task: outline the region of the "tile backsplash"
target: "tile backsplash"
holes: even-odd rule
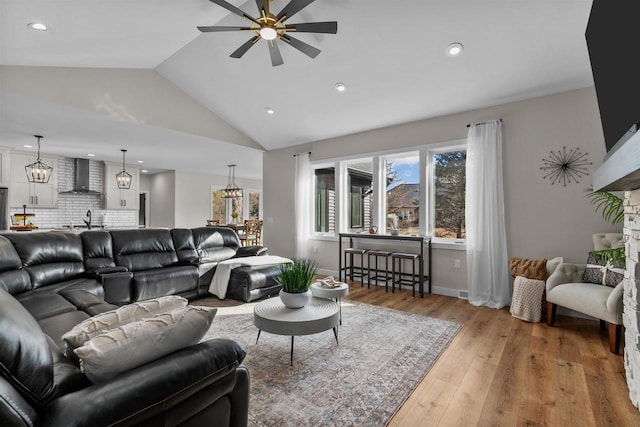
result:
[[[29,208],[28,212],[36,214],[32,221],[40,228],[53,228],[71,225],[84,225],[83,220],[90,209],[92,214],[92,224],[97,226],[102,225],[106,227],[138,227],[138,212],[134,210],[112,210],[104,209],[104,197],[97,194],[58,194],[58,209]],[[73,158],[58,158],[58,191],[62,192],[72,190],[74,185],[75,162]],[[104,179],[105,167],[103,162],[89,160],[89,173],[90,189],[104,194]],[[11,208],[11,214],[23,212],[21,208]]]

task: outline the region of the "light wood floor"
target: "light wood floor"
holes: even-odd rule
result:
[[[411,297],[411,290],[403,289],[402,293],[385,293],[383,287],[368,289],[352,282],[348,299],[457,322],[463,325],[458,334],[427,375],[390,422],[390,426],[614,426],[640,426],[640,412],[630,402],[624,374],[623,356],[609,353],[606,330],[601,330],[598,322],[557,315],[556,325],[552,328],[543,323],[528,323],[512,317],[507,308],[500,310],[474,307],[464,300],[438,295],[426,294],[424,299]]]

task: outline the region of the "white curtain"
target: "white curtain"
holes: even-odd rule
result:
[[[468,272],[469,302],[474,305],[501,308],[509,304],[511,295],[506,238],[502,169],[502,149],[501,122],[497,120],[470,126],[467,141],[466,182],[466,239]]]
[[[296,226],[295,245],[295,256],[298,258],[309,258],[310,254],[308,241],[310,236],[312,212],[311,211],[312,204],[311,171],[309,153],[304,153],[295,156],[295,222]]]

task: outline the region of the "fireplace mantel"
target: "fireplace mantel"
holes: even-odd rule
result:
[[[593,179],[593,187],[595,191],[628,191],[635,190],[640,188],[640,132],[636,132],[619,147],[614,147],[607,156],[603,164],[594,172]]]

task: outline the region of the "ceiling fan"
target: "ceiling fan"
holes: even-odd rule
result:
[[[262,38],[268,43],[272,66],[283,65],[283,60],[276,40],[282,40],[313,59],[322,51],[291,36],[291,32],[301,32],[337,34],[337,21],[290,24],[284,24],[287,20],[313,2],[315,0],[291,0],[276,16],[270,12],[270,0],[256,0],[256,4],[259,10],[260,16],[256,19],[224,0],[209,0],[212,2],[249,21],[251,25],[247,27],[229,26],[202,26],[196,27],[202,32],[245,31],[250,31],[256,34],[231,54],[231,58],[240,58],[254,45]]]

